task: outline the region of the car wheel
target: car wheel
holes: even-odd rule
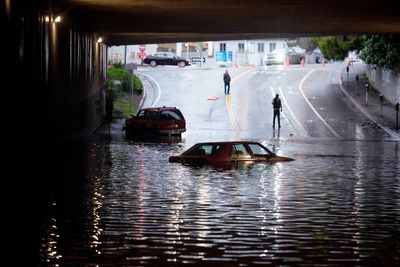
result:
[[[155,60],[151,60],[153,61],[150,61],[150,65],[153,67],[156,67],[157,63]]]
[[[180,61],[179,64],[180,67],[182,68],[186,66],[185,62],[184,61]]]

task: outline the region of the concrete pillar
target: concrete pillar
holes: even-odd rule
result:
[[[182,43],[176,43],[176,54],[177,56],[181,56],[182,54]]]
[[[211,41],[209,41],[208,44],[208,57],[212,57],[214,52],[213,42]]]

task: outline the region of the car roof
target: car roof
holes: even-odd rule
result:
[[[209,142],[202,142],[194,144],[197,145],[216,144],[235,144],[239,143],[246,144],[250,144],[254,143],[262,145],[261,143],[256,141],[251,141],[247,140],[245,141],[241,140],[239,141],[223,141],[215,142],[217,141]]]
[[[161,107],[156,107],[142,108],[141,110],[157,111],[168,110],[175,110],[179,108],[175,107],[168,107],[165,106]]]

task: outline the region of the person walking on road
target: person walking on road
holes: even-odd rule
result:
[[[278,121],[278,125],[280,129],[281,126],[280,121],[280,112],[282,112],[282,105],[281,101],[279,97],[279,94],[276,94],[276,95],[272,102],[274,114],[273,112],[273,126],[271,127],[275,128],[275,120],[277,117]]]
[[[230,92],[230,83],[231,79],[229,74],[228,71],[229,70],[226,70],[223,76],[224,86],[224,90],[225,94],[229,94]]]

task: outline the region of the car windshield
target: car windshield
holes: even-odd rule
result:
[[[267,149],[258,144],[254,143],[250,144],[249,145],[249,146],[254,156],[259,157],[272,156],[275,154],[273,153]]]
[[[183,118],[183,116],[181,112],[177,110],[174,111],[170,110],[164,110],[166,111],[162,111],[160,118],[162,120],[182,120]]]

